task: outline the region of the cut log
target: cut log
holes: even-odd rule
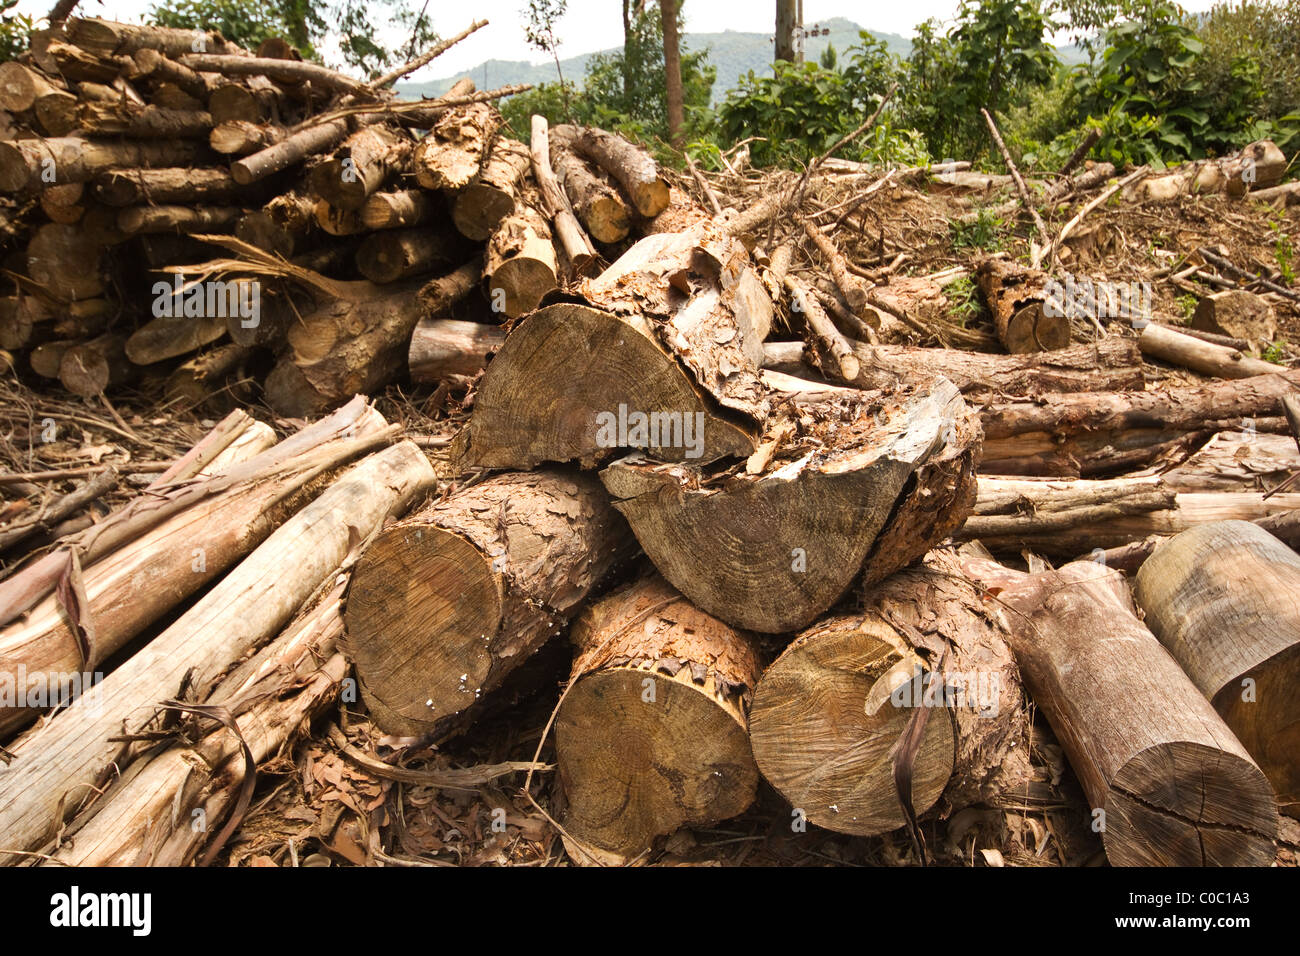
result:
[[[386,284],[446,267],[463,258],[464,250],[456,235],[448,230],[436,230],[419,228],[378,232],[368,236],[363,240],[356,254],[356,266],[363,276],[375,283]]]
[[[530,140],[531,166],[544,208],[554,224],[556,235],[575,275],[585,273],[597,256],[590,239],[577,219],[567,196],[559,184],[551,164],[549,144],[549,126],[545,117],[535,114],[531,117]]]
[[[556,718],[556,760],[567,804],[564,829],[596,852],[566,844],[575,858],[587,863],[587,854],[603,861],[633,858],[650,849],[656,837],[672,833],[683,825],[712,825],[743,812],[754,800],[758,776],[747,735],[747,712],[760,671],[757,651],[751,638],[697,609],[656,575],[618,591],[593,606],[575,621],[570,635],[577,649],[571,680]]]
[[[917,818],[937,806],[942,794],[944,815],[974,803],[997,805],[999,799],[1016,799],[1029,777],[1029,724],[1019,677],[1002,625],[976,588],[961,578],[960,567],[950,554],[935,551],[922,568],[903,572],[865,593],[865,607],[858,613],[831,616],[802,632],[762,674],[750,715],[750,736],[759,770],[807,822],[841,833],[872,836],[908,825],[896,782],[896,752],[913,721],[925,721],[911,758],[909,805]]]
[[[501,221],[514,210],[521,197],[523,178],[531,163],[528,147],[518,141],[500,136],[494,143],[477,177],[457,194],[452,205],[452,221],[462,234],[475,241],[485,241],[492,235]]]
[[[145,203],[156,204],[195,203],[200,204],[222,204],[250,196],[250,190],[236,183],[226,170],[199,168],[167,168],[157,169],[114,170],[95,177],[93,190],[96,198],[109,206],[122,207]]]
[[[317,202],[307,196],[291,192],[275,197],[261,209],[245,213],[236,223],[235,234],[239,239],[267,252],[286,258],[291,257],[301,244],[310,237],[317,227],[315,212]]]
[[[488,297],[493,311],[510,320],[536,309],[544,295],[557,287],[558,266],[549,225],[530,203],[521,203],[498,226],[489,241],[484,261],[484,275]]]
[[[199,51],[210,51],[214,53],[247,53],[215,31],[204,31],[148,25],[129,24],[94,18],[72,18],[67,23],[68,40],[95,56],[132,55],[143,49],[155,49],[172,59]]]
[[[360,211],[344,209],[333,206],[322,198],[314,206],[313,213],[316,224],[327,233],[334,236],[344,236],[357,235],[366,231]]]
[[[1100,830],[1108,859],[1115,866],[1269,865],[1273,860],[1278,811],[1267,779],[1214,709],[1140,620],[1122,574],[1090,562],[1075,562],[1058,570],[1026,575],[981,558],[965,560],[966,572],[984,587],[1001,589],[996,594],[1025,686],[1058,737],[1091,805],[1094,828]]]
[[[794,276],[788,275],[784,277],[784,284],[791,294],[794,303],[793,309],[801,314],[813,339],[829,352],[834,362],[834,372],[845,382],[855,382],[860,373],[860,364],[848,339],[838,330],[808,287]]]
[[[129,381],[134,375],[134,369],[126,357],[124,348],[127,336],[120,333],[111,333],[71,347],[64,351],[60,361],[58,377],[64,388],[82,398],[96,397],[108,389]]]
[[[279,143],[289,134],[281,127],[238,120],[226,120],[215,125],[209,136],[209,145],[217,153],[242,156],[264,150]]]
[[[156,106],[136,107],[123,107],[119,105],[93,102],[82,104],[79,113],[79,126],[85,133],[100,136],[122,136],[138,138],[170,140],[188,138],[207,138],[213,127],[212,117],[207,111],[164,109]]]
[[[792,432],[766,459],[757,475],[742,466],[705,473],[693,464],[662,465],[632,456],[613,463],[600,473],[603,482],[657,569],[698,607],[734,626],[774,634],[805,627],[843,597],[861,574],[878,536],[900,504],[911,477],[931,456],[960,441],[978,441],[979,427],[957,429],[954,424],[970,415],[956,388],[939,378],[927,389],[873,403],[866,395],[810,404],[785,430]],[[882,578],[919,555],[881,553],[876,556],[875,574]],[[511,338],[489,368],[489,378],[511,346]],[[922,553],[938,540],[920,541]]]
[[[410,139],[385,125],[366,125],[343,142],[333,157],[315,166],[311,171],[310,182],[314,192],[335,207],[359,211],[365,204],[368,196],[378,190],[388,176],[403,166],[411,153]]]
[[[173,317],[166,315],[155,318],[140,326],[126,339],[124,349],[127,358],[136,365],[148,365],[191,353],[223,337],[227,330],[227,310],[223,308],[219,314],[211,313],[195,316],[180,314]]]
[[[572,127],[571,132],[566,129],[566,140],[576,152],[600,166],[619,184],[640,215],[648,219],[655,217],[667,207],[670,200],[669,185],[659,174],[657,165],[649,153],[619,136],[594,127]]]
[[[1247,419],[1259,430],[1283,430],[1280,418],[1274,427],[1266,419],[1277,414],[1279,397],[1300,392],[1300,372],[1292,371],[1200,386],[1173,388],[1161,391],[1103,392],[1040,396],[1037,400],[999,402],[986,406],[981,413],[985,434],[983,471],[993,474],[1046,475],[1084,477],[1131,470],[1151,463],[1162,451],[1204,440],[1217,431],[1241,428]]]
[[[51,183],[87,182],[99,174],[113,169],[143,167],[173,167],[190,165],[199,158],[198,145],[189,140],[120,140],[106,141],[88,140],[75,137],[52,137],[0,143],[0,191],[15,192],[28,189],[37,190]]]
[[[435,318],[448,316],[455,305],[463,300],[478,287],[482,277],[483,261],[481,256],[476,256],[455,270],[431,281],[422,286],[417,294],[418,302],[423,315]]]
[[[770,402],[750,354],[761,356],[761,331],[772,307],[741,245],[704,225],[687,233],[654,235],[640,241],[598,278],[585,281],[578,291],[593,307],[557,303],[532,313],[515,327],[484,377],[469,424],[458,439],[455,454],[478,466],[528,469],[543,461],[579,461],[588,468],[618,449],[648,445],[601,433],[598,415],[671,414],[679,424],[704,422],[703,431],[691,434],[700,465],[730,455],[746,457],[753,451],[758,423],[766,417]],[[683,460],[687,449],[665,445],[655,451],[666,460]],[[689,270],[692,291],[687,296],[673,283]]]
[[[992,314],[997,337],[1011,354],[1021,354],[1065,348],[1070,344],[1070,325],[1063,309],[1051,307],[1045,288],[1047,276],[1008,260],[987,259],[976,269],[975,278]]]
[[[407,735],[438,734],[458,725],[450,719],[487,693],[561,628],[612,568],[635,551],[629,533],[594,479],[577,473],[543,471],[498,476],[450,495],[429,508],[382,531],[368,546],[353,574],[346,607],[347,647],[373,720],[389,732]]]
[[[172,204],[128,207],[117,214],[117,227],[129,235],[177,233],[185,234],[221,232],[231,229],[243,214],[244,210],[240,208],[219,206],[199,207]]]
[[[177,487],[189,477],[182,471],[169,476],[173,487],[162,483],[72,544],[82,556],[82,579],[94,635],[91,664],[98,666],[149,625],[218,578],[295,512],[321,474],[348,462],[386,430],[386,422],[361,399],[304,430],[277,447],[245,458],[228,454],[244,431],[258,431],[242,412],[242,431],[224,437],[227,444],[200,450],[191,463],[201,477],[225,467],[228,477]],[[5,583],[26,588],[24,577],[31,580],[30,613],[0,630],[0,660],[5,674],[27,673],[27,684],[17,689],[27,700],[41,686],[63,693],[58,675],[74,675],[87,668],[80,640],[50,581],[41,588],[42,575],[24,570]],[[5,737],[41,712],[39,708],[6,706],[0,713],[0,737]],[[52,555],[56,579],[68,564],[67,550]]]
[[[158,87],[170,85],[202,104],[208,101],[213,89],[208,77],[185,66],[155,49],[147,48],[136,51],[132,56],[135,66],[132,81],[148,80],[154,87],[156,93]]]
[[[237,373],[254,354],[252,349],[235,343],[228,343],[202,353],[181,365],[168,376],[163,388],[168,401],[175,401],[185,408],[194,408],[204,404],[224,389],[233,389],[233,384],[227,380]],[[235,398],[239,398],[239,393],[234,391]]]
[[[1231,379],[1237,379],[1279,372],[1279,365],[1244,355],[1238,350],[1214,344],[1154,323],[1147,323],[1139,333],[1139,345],[1143,354],[1205,375]]]
[[[243,77],[241,82],[220,81],[206,101],[216,123],[224,123],[228,121],[241,121],[253,123],[260,123],[270,116],[279,115],[282,111],[283,92],[266,77],[258,75]]]
[[[311,156],[331,148],[345,138],[349,128],[346,120],[341,119],[311,126],[289,135],[275,143],[231,163],[231,174],[240,185],[248,185],[301,162]]]
[[[14,757],[6,769],[7,786],[0,795],[0,826],[7,836],[5,851],[38,849],[80,804],[104,773],[123,765],[123,745],[112,739],[150,727],[158,698],[188,686],[202,700],[229,666],[279,632],[312,592],[337,571],[357,536],[363,539],[435,482],[428,461],[413,443],[404,442],[362,460],[274,533],[179,619],[95,686],[94,699],[83,698],[54,717],[38,734],[10,747]]]
[[[447,111],[413,150],[411,165],[419,185],[427,189],[455,192],[462,189],[477,177],[501,121],[500,114],[488,104],[476,103]]]
[[[562,186],[576,214],[591,237],[599,242],[607,244],[619,242],[627,236],[631,226],[632,215],[630,209],[603,172],[572,152],[569,134],[573,127],[557,126],[550,134],[550,158],[557,180]]]
[[[11,113],[21,113],[31,109],[40,97],[60,91],[58,87],[41,73],[15,61],[0,62],[0,108]]]
[[[1273,307],[1259,295],[1243,290],[1228,290],[1206,296],[1199,301],[1190,322],[1192,329],[1229,336],[1252,343],[1266,345],[1275,341],[1277,337],[1277,323]]]
[[[412,382],[435,384],[445,381],[463,382],[478,375],[487,364],[490,354],[501,347],[505,340],[505,330],[498,326],[444,318],[440,319],[424,318],[415,328],[408,352],[408,365]]]
[[[1280,182],[1288,167],[1287,155],[1270,140],[1261,140],[1250,144],[1237,153],[1218,159],[1206,159],[1182,164],[1163,176],[1147,178],[1125,189],[1124,198],[1131,201],[1167,201],[1186,194],[1224,194],[1236,198],[1244,197],[1249,191],[1272,186]]]
[[[48,137],[64,137],[78,128],[81,101],[75,94],[61,90],[55,90],[40,96],[34,107],[34,115],[38,126]]]
[[[100,297],[105,288],[99,269],[102,248],[82,229],[68,224],[46,224],[36,229],[27,247],[27,273],[35,281],[57,295],[71,301]]]
[[[359,94],[365,92],[364,85],[357,80],[318,64],[305,61],[261,57],[197,53],[189,52],[176,58],[182,65],[199,72],[215,73],[224,76],[261,76],[280,83],[294,85],[310,83],[313,89],[339,93]]]
[[[423,225],[435,219],[439,212],[439,205],[429,193],[423,190],[403,190],[390,193],[376,193],[368,198],[362,210],[362,223],[369,229],[391,229]]]
[[[1074,345],[1064,349],[1013,356],[971,352],[963,350],[852,343],[861,368],[852,384],[865,389],[892,389],[921,382],[937,374],[950,379],[969,400],[988,402],[1007,396],[1031,396],[1054,393],[1142,389],[1144,382],[1139,349],[1131,339],[1110,335],[1093,343]],[[765,342],[763,366],[799,375],[806,346],[798,342]]]
[[[58,379],[63,356],[69,349],[79,344],[75,341],[56,341],[42,343],[32,348],[28,356],[28,361],[33,371],[42,378]]]
[[[1281,811],[1300,818],[1300,697],[1294,692],[1300,675],[1300,555],[1254,524],[1227,520],[1186,531],[1161,544],[1137,572],[1135,594],[1148,626],[1227,723],[1273,784]]]

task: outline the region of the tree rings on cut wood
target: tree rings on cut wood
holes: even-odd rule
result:
[[[998,338],[1011,354],[1020,354],[1066,348],[1070,343],[1070,325],[1064,309],[1051,306],[1046,290],[1047,275],[1007,260],[987,259],[976,270],[975,277],[992,314]]]

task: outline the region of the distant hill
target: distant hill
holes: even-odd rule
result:
[[[770,73],[773,54],[772,39],[768,34],[726,31],[719,33],[696,33],[684,35],[683,44],[691,51],[709,49],[709,63],[717,69],[717,78],[713,90],[713,101],[719,101],[747,72]],[[445,93],[460,77],[469,76],[480,89],[491,89],[510,84],[555,82],[556,74],[554,63],[531,64],[525,61],[506,61],[493,59],[477,65],[473,69],[435,80],[398,84],[399,91],[408,96],[436,96]],[[807,26],[830,29],[829,35],[808,38],[805,57],[814,61],[831,42],[838,52],[857,42],[861,27],[845,18],[835,18]],[[566,79],[580,83],[592,53],[562,59],[560,65]],[[903,56],[910,52],[910,40],[898,34],[871,32],[885,42],[891,52]],[[600,53],[616,52],[611,48]]]
[[[772,38],[769,34],[726,31],[719,33],[697,33],[684,35],[683,42],[687,49],[694,51],[707,48],[709,52],[709,63],[717,68],[717,78],[711,95],[715,104],[751,70],[759,75],[770,74],[773,54]],[[509,61],[492,59],[479,64],[471,70],[434,80],[398,84],[399,91],[405,95],[431,97],[443,94],[461,77],[469,76],[479,89],[491,89],[512,84],[553,82],[557,79],[554,63],[531,64],[525,61]],[[807,60],[816,60],[830,43],[840,52],[859,41],[860,26],[844,18],[834,18],[807,26],[829,29],[829,34],[807,39],[805,56]],[[566,79],[580,84],[588,61],[595,53],[561,59],[561,68]],[[904,58],[911,52],[911,40],[898,34],[868,31],[884,42],[891,53]],[[1057,49],[1062,61],[1069,65],[1085,60],[1079,48],[1071,46]],[[616,51],[612,48],[598,52],[608,54]]]

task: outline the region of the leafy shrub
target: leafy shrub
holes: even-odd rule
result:
[[[23,14],[12,12],[17,5],[18,0],[0,0],[0,61],[12,60],[27,49],[29,33],[35,28],[31,17]]]

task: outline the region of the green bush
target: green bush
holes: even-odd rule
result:
[[[0,62],[14,59],[28,48],[28,38],[35,25],[30,16],[12,12],[17,5],[18,0],[0,0]]]

